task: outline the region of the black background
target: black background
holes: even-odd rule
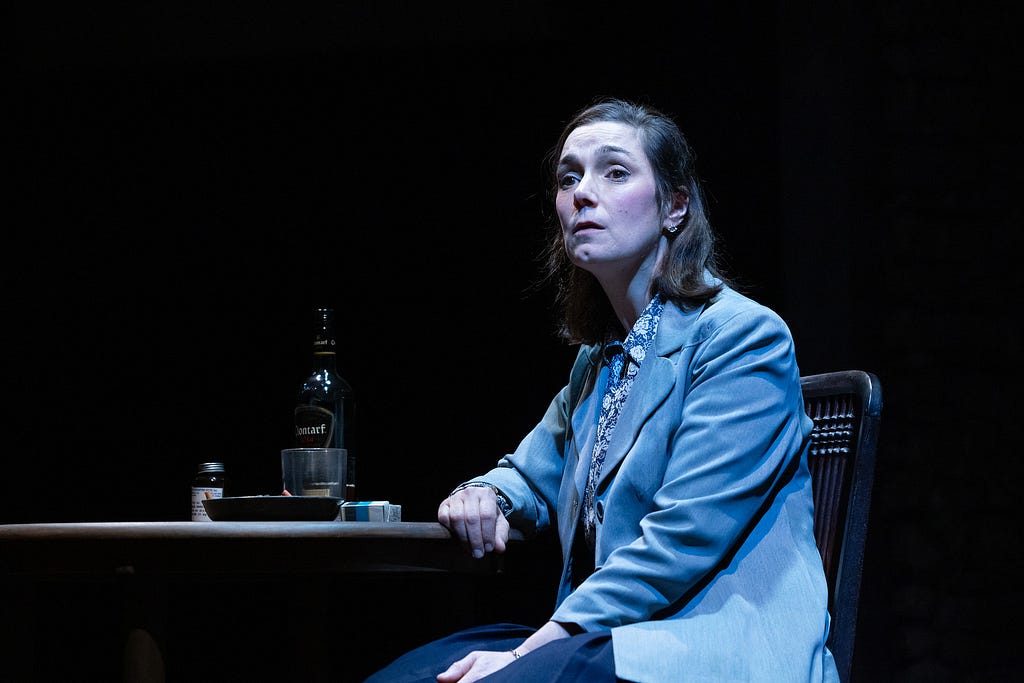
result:
[[[694,144],[729,271],[791,324],[803,374],[855,367],[877,373],[886,392],[855,669],[861,680],[993,680],[1020,668],[1014,617],[1022,608],[1017,495],[1020,288],[1012,236],[1023,224],[1015,195],[1020,131],[1012,96],[1020,87],[1012,14],[999,3],[957,12],[931,2],[842,4],[826,9],[767,2],[750,9],[699,1],[662,10],[519,4],[513,7],[194,6],[148,3],[106,10],[21,3],[13,10],[6,157],[14,176],[3,236],[5,494],[0,501],[0,522],[188,519],[188,485],[199,461],[225,461],[232,495],[275,493],[280,488],[279,450],[290,443],[292,401],[309,364],[309,311],[316,304],[334,305],[340,313],[340,370],[357,392],[360,497],[401,503],[405,520],[428,520],[452,485],[487,468],[532,426],[565,380],[575,351],[554,338],[547,293],[529,294],[542,233],[543,157],[569,115],[598,95],[616,95],[648,101],[675,116]]]

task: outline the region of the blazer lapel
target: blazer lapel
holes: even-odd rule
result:
[[[664,307],[652,347],[637,373],[610,440],[598,481],[598,490],[633,446],[643,425],[671,391],[676,382],[675,357],[685,341],[691,339],[700,314],[701,308],[685,311],[668,302]]]

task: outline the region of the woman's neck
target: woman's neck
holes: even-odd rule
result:
[[[616,316],[623,328],[627,333],[631,330],[637,319],[650,302],[652,297],[649,281],[634,281],[630,286],[618,289],[612,292],[605,288],[605,293]]]
[[[653,295],[651,288],[653,278],[660,255],[660,249],[657,256],[653,255],[629,273],[619,273],[617,277],[597,277],[618,320],[627,333],[631,330],[637,319],[650,302]]]

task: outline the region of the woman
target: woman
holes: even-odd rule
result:
[[[562,547],[563,571],[553,615],[539,630],[507,625],[470,629],[411,651],[372,677],[371,681],[497,681],[837,681],[837,671],[825,644],[829,625],[826,583],[813,535],[812,491],[805,453],[812,424],[804,413],[792,337],[777,314],[734,291],[716,270],[713,238],[689,146],[673,120],[651,108],[611,98],[582,110],[568,123],[552,153],[556,224],[548,255],[548,275],[557,281],[566,339],[581,346],[567,384],[529,435],[491,471],[460,486],[439,506],[438,517],[475,557],[505,550],[510,525],[528,533],[556,527]]]

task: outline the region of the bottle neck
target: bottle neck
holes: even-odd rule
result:
[[[332,374],[337,375],[337,339],[335,333],[335,327],[334,310],[329,308],[319,308],[314,311],[312,330],[312,349],[314,370],[325,369]]]
[[[316,351],[313,354],[313,358],[314,368],[323,368],[331,370],[336,370],[337,366],[336,353]]]

